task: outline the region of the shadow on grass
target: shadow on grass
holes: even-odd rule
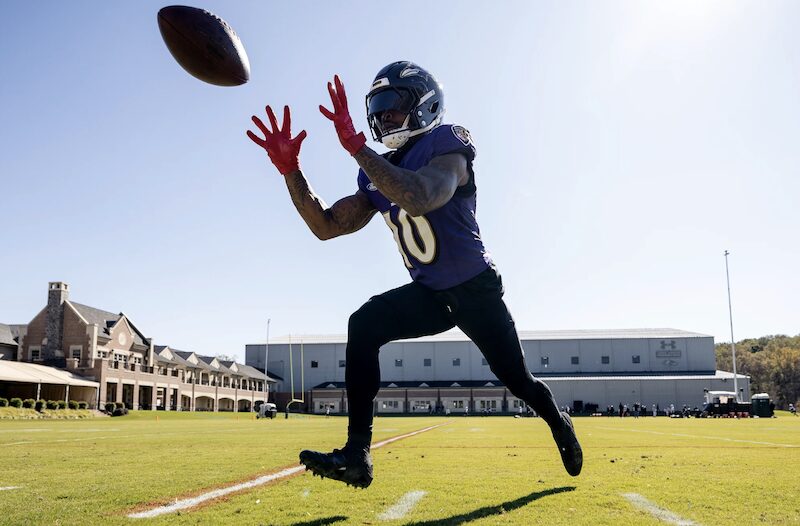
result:
[[[499,515],[522,507],[543,497],[556,494],[573,491],[577,488],[573,486],[559,487],[532,493],[511,501],[508,501],[497,505],[480,508],[468,513],[463,514],[441,519],[410,523],[406,526],[455,526],[493,515]]]
[[[292,526],[324,526],[345,520],[348,518],[344,516],[331,516],[333,517],[328,517],[314,520],[294,523]]]

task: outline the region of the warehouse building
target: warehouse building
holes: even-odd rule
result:
[[[733,373],[716,370],[716,359],[713,336],[674,329],[630,329],[626,330],[525,331],[519,333],[530,371],[549,385],[560,405],[580,411],[597,408],[601,412],[610,406],[641,404],[649,409],[654,405],[663,408],[702,405],[704,390],[733,391]],[[381,387],[375,403],[375,412],[412,414],[424,412],[465,413],[497,412],[512,413],[525,411],[525,404],[513,396],[496,378],[476,346],[460,331],[450,331],[438,335],[389,343],[380,349]],[[293,398],[302,400],[304,410],[317,413],[348,411],[344,386],[346,336],[290,336],[264,343],[247,345],[245,363],[262,371],[267,359],[269,376],[280,379],[275,388],[279,404]],[[750,399],[749,377],[740,374],[737,379],[742,398]]]

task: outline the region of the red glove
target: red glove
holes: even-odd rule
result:
[[[307,137],[306,130],[301,131],[295,138],[291,138],[291,119],[289,107],[284,106],[283,128],[279,128],[275,115],[270,106],[266,106],[266,112],[272,128],[271,133],[258,117],[252,115],[252,120],[265,136],[263,140],[248,129],[247,136],[254,142],[265,149],[270,159],[281,174],[286,175],[295,171],[299,170],[299,153],[302,141]]]
[[[348,108],[347,98],[344,87],[337,74],[334,78],[335,85],[335,89],[329,81],[327,86],[332,102],[334,111],[332,113],[320,104],[319,108],[322,114],[333,122],[340,141],[342,145],[351,155],[355,155],[366,143],[366,138],[363,132],[356,133]]]

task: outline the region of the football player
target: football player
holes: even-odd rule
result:
[[[319,107],[322,114],[332,121],[340,142],[358,164],[357,191],[329,206],[314,193],[299,166],[299,153],[306,131],[292,138],[289,108],[285,106],[282,127],[270,107],[266,106],[269,128],[256,116],[251,117],[264,138],[248,130],[247,135],[266,152],[284,178],[295,207],[313,233],[322,240],[352,233],[362,228],[379,212],[396,239],[403,263],[412,277],[411,283],[371,298],[349,318],[346,354],[346,382],[349,416],[347,445],[330,453],[302,450],[299,460],[314,473],[360,487],[367,487],[374,479],[370,452],[374,399],[380,387],[379,348],[390,341],[440,333],[457,326],[478,346],[496,377],[518,398],[524,401],[548,423],[568,474],[578,476],[582,466],[582,452],[569,415],[559,411],[549,387],[529,373],[513,319],[504,302],[502,279],[484,246],[476,219],[476,186],[472,163],[477,151],[469,132],[461,126],[442,123],[445,107],[442,87],[428,71],[410,61],[392,62],[378,72],[366,97],[367,120],[374,139],[391,150],[382,156],[368,147],[365,135],[356,131],[350,116],[345,89],[337,75],[328,87],[332,108]]]

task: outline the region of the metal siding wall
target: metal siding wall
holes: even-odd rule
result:
[[[612,339],[611,343],[613,351],[614,372],[643,372],[648,370],[649,364],[649,348],[647,340],[643,339]],[[640,363],[635,365],[632,361],[632,358],[635,354],[640,356]]]
[[[455,381],[464,379],[465,362],[467,357],[467,342],[434,342],[435,349],[433,358],[437,375],[431,380]],[[455,367],[452,363],[455,358],[461,358],[461,366]]]
[[[571,356],[579,355],[578,344],[576,340],[548,340],[540,342],[540,348],[541,356],[549,358],[549,365],[545,370],[551,372],[565,372],[570,373],[579,371],[580,365],[576,366],[571,364]],[[543,366],[539,365],[540,369]]]
[[[379,360],[381,373],[381,380],[388,382],[396,382],[404,380],[404,371],[406,364],[404,353],[403,344],[399,343],[389,343],[380,348]],[[395,364],[395,360],[402,360],[402,366],[398,368]]]
[[[686,340],[688,359],[687,366],[689,370],[705,370],[707,371],[716,370],[716,356],[714,346],[714,342],[712,337],[699,338],[690,338]]]
[[[606,339],[599,340],[579,340],[581,367],[583,371],[594,372],[609,372],[613,371],[614,363],[614,357],[610,340]],[[602,364],[602,356],[609,356],[609,364]]]
[[[526,364],[528,368],[534,375],[542,372],[551,370],[551,367],[545,368],[541,365],[541,346],[539,341],[527,341],[523,340],[521,343],[525,357]]]
[[[687,340],[684,338],[671,338],[669,339],[653,339],[649,340],[652,371],[659,372],[670,372],[685,371],[689,370],[688,361]],[[673,350],[670,344],[673,340],[676,344]],[[679,352],[680,356],[673,356]]]

